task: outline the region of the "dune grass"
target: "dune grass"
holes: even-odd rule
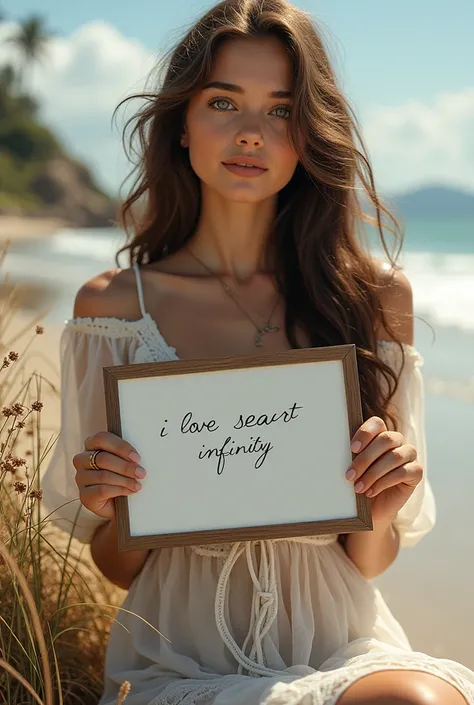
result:
[[[13,340],[7,332],[18,303],[10,286],[6,296],[1,296],[1,288],[8,283],[3,274],[0,283],[0,677],[0,704],[40,703],[46,705],[96,705],[102,692],[104,651],[110,627],[115,618],[119,593],[97,572],[85,548],[52,525],[48,517],[41,517],[41,500],[40,475],[58,435],[46,436],[41,423],[44,406],[58,391],[40,371],[28,369],[28,356],[43,328],[32,320],[30,333],[23,331]],[[122,703],[128,695],[130,684],[124,683],[117,702]],[[0,256],[0,275],[4,270],[6,250]],[[21,341],[24,349],[16,350]]]

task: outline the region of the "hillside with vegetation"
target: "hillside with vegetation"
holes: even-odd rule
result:
[[[399,195],[396,200],[398,206],[407,218],[474,218],[474,194],[468,191],[441,185],[416,189]]]
[[[24,87],[24,79],[29,69],[42,55],[51,37],[42,18],[34,16],[22,21],[14,32],[5,41],[12,46],[21,60],[15,67],[9,63],[0,66],[0,214],[13,214],[59,218],[75,226],[101,227],[110,225],[116,218],[117,205],[111,197],[100,188],[91,170],[83,163],[72,157],[53,131],[41,121],[40,105],[36,97],[29,94]]]

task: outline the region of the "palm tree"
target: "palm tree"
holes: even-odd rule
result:
[[[41,61],[46,52],[48,43],[53,35],[53,33],[47,30],[44,18],[38,15],[32,15],[21,22],[17,32],[12,36],[6,39],[6,42],[13,44],[20,53],[21,61],[21,66],[18,72],[18,83],[20,87],[22,83],[25,71],[36,62]]]
[[[7,64],[0,67],[0,89],[2,89],[6,92],[10,92],[13,87],[15,83],[16,77],[16,73],[14,68],[11,64]]]

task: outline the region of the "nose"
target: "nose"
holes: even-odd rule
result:
[[[240,129],[236,137],[236,141],[237,145],[242,146],[257,147],[263,147],[264,141],[262,131],[256,126],[248,126]]]

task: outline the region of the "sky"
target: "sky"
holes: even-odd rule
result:
[[[460,187],[474,192],[474,44],[471,37],[474,24],[474,0],[382,0],[293,0],[295,4],[312,14],[325,39],[341,86],[347,95],[358,117],[374,168],[378,188],[388,193],[410,190],[421,185],[442,184]],[[43,15],[55,36],[41,65],[36,66],[29,79],[31,88],[41,101],[43,119],[57,131],[72,152],[92,166],[105,188],[116,192],[129,170],[121,145],[120,128],[127,114],[123,110],[115,127],[111,122],[114,109],[120,100],[142,86],[160,53],[169,48],[195,19],[213,4],[204,0],[137,0],[120,4],[117,0],[82,0],[76,3],[53,0],[0,0],[8,21],[0,25],[0,62],[12,58],[2,39],[14,31],[13,22],[32,14]]]

